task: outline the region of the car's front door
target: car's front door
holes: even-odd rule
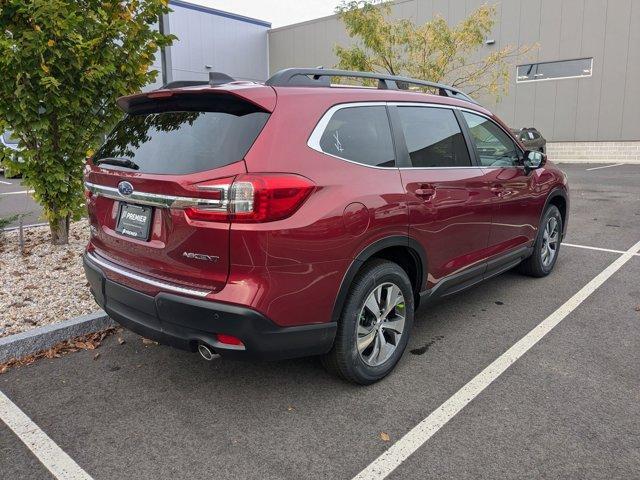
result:
[[[409,235],[421,243],[427,254],[429,288],[446,278],[450,286],[461,286],[465,280],[467,272],[471,272],[470,281],[475,280],[473,273],[481,275],[486,257],[491,218],[491,193],[484,186],[483,170],[473,163],[463,131],[453,109],[419,104],[396,104],[389,109],[392,120],[400,134],[400,144],[402,149],[398,154],[403,157],[405,164],[399,163],[409,209]]]
[[[540,192],[536,192],[535,176],[525,171],[522,160],[523,153],[502,127],[492,120],[484,116],[466,111],[462,112],[474,144],[478,161],[485,171],[493,197],[493,209],[491,234],[489,238],[489,244],[494,254],[500,254],[530,243],[535,237],[539,220],[538,215],[533,212],[532,205],[539,203]]]

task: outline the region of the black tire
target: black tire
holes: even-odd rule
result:
[[[403,354],[409,339],[414,317],[414,299],[412,285],[406,272],[398,264],[382,259],[374,259],[366,263],[356,276],[349,290],[338,325],[335,341],[331,351],[323,357],[323,364],[330,372],[335,373],[348,381],[363,385],[371,384],[383,378],[391,372]],[[376,366],[367,365],[357,350],[356,335],[358,325],[361,320],[360,316],[365,302],[374,290],[385,283],[391,283],[398,287],[404,298],[404,326],[392,353],[386,361]]]
[[[548,275],[553,270],[559,254],[563,228],[562,217],[558,208],[554,205],[549,205],[545,210],[538,232],[532,255],[520,264],[520,271],[524,274],[534,277],[543,277]],[[555,218],[557,223],[558,235],[558,239],[555,253],[550,261],[547,265],[543,260],[543,250],[545,246],[544,235],[545,229],[551,218]]]

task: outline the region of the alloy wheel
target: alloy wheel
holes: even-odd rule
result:
[[[550,217],[547,222],[543,233],[541,253],[541,259],[542,263],[545,268],[549,267],[552,263],[556,256],[559,242],[559,223],[556,217]]]
[[[378,366],[384,364],[393,354],[400,342],[405,325],[405,301],[402,292],[398,286],[389,281],[375,287],[373,291],[369,294],[360,311],[357,324],[356,343],[359,356],[368,366]]]

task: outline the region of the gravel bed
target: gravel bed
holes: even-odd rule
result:
[[[72,223],[68,245],[55,246],[50,243],[49,226],[24,229],[25,237],[24,255],[20,251],[17,231],[0,232],[0,337],[25,331],[34,328],[66,320],[73,317],[93,312],[99,309],[90,293],[82,265],[81,255],[88,241],[89,228],[86,220]]]

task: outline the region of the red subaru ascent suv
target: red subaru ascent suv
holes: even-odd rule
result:
[[[86,166],[85,180],[91,235],[84,257],[85,271],[97,303],[117,322],[149,339],[199,353],[209,359],[216,355],[269,359],[321,355],[327,367],[352,382],[369,385],[392,371],[407,346],[416,309],[517,266],[526,274],[541,278],[552,271],[566,230],[569,202],[566,176],[539,151],[525,151],[501,121],[456,88],[408,78],[368,73],[318,69],[289,69],[278,72],[265,83],[239,82],[223,74],[211,74],[209,82],[174,82],[158,90],[119,98],[118,105],[126,114]],[[361,78],[378,88],[331,85],[331,77]]]

